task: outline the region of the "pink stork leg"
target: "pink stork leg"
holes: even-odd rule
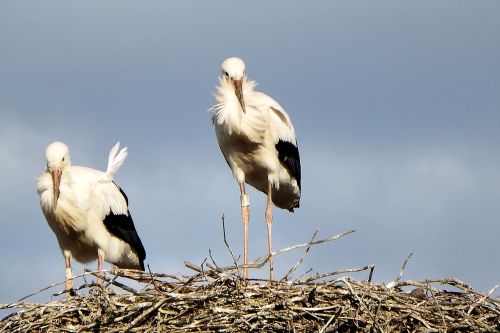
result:
[[[248,279],[248,235],[249,213],[249,200],[245,190],[245,186],[244,182],[239,183],[240,190],[241,210],[241,214],[243,223],[244,231],[244,265],[243,278]]]
[[[267,204],[265,213],[265,217],[267,226],[268,236],[268,247],[269,261],[270,273],[269,277],[270,281],[273,281],[274,279],[273,256],[272,258],[272,204],[273,206],[272,199],[272,184],[269,180],[268,182],[267,197]]]
[[[71,254],[65,251],[64,253],[65,263],[65,289],[68,291],[72,289],[73,287],[72,273],[71,266]]]
[[[102,251],[100,250],[98,250],[98,275],[96,281],[98,285],[102,285],[102,280],[101,276],[102,274],[102,269],[103,257],[104,255]]]

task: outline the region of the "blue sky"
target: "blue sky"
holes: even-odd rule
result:
[[[321,238],[355,228],[358,232],[339,241],[314,247],[302,267],[324,272],[376,263],[374,280],[381,283],[393,280],[407,255],[414,252],[403,277],[414,279],[456,277],[485,292],[500,282],[500,221],[500,3],[496,1],[428,1],[409,2],[387,1],[350,1],[268,2],[120,1],[0,1],[0,218],[0,304],[11,301],[64,278],[64,262],[56,241],[39,208],[34,182],[44,168],[44,148],[55,139],[69,144],[73,164],[105,169],[108,151],[117,140],[130,149],[128,159],[116,177],[130,199],[130,209],[147,252],[147,263],[157,272],[185,273],[184,260],[200,264],[211,249],[222,265],[232,263],[222,239],[220,216],[225,213],[229,241],[236,253],[243,253],[238,187],[219,150],[208,113],[221,62],[231,55],[245,59],[248,76],[259,83],[258,89],[272,95],[289,112],[297,132],[303,169],[301,208],[293,214],[275,208],[273,229],[275,249],[307,241],[317,227]],[[265,195],[251,190],[250,258],[266,254]],[[301,255],[300,251],[276,257],[277,277],[284,275]],[[254,277],[267,277],[267,270],[249,272]],[[74,265],[76,274],[85,267]]]

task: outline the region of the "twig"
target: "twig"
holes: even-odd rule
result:
[[[447,325],[444,315],[438,300],[437,298],[434,294],[431,289],[428,289],[435,302],[437,308],[441,316],[441,319],[442,321],[446,332],[448,328]]]
[[[310,268],[300,276],[297,279],[297,281],[303,281],[306,275],[307,275],[312,272],[314,271],[312,270],[314,269]]]
[[[345,277],[338,279],[343,282],[348,288],[351,293],[356,299],[360,305],[364,303],[362,301],[352,287],[350,283],[348,282],[346,277]]]
[[[282,249],[274,252],[269,255],[263,256],[258,258],[252,262],[247,265],[248,268],[260,268],[264,266],[267,262],[271,256],[276,256],[296,249],[314,245],[322,243],[336,240],[342,237],[355,232],[356,230],[354,229],[349,231],[324,239],[307,243],[298,244],[293,246]],[[201,272],[201,268],[200,268],[193,264],[186,261],[184,261],[185,266],[198,272]],[[236,267],[232,266],[226,267],[220,267],[219,270],[220,272],[231,271],[236,270]]]
[[[257,258],[256,260],[248,265],[249,268],[260,268],[265,265],[271,256],[276,256],[296,249],[310,246],[336,240],[347,235],[355,232],[357,230],[353,229],[346,232],[324,239],[307,243],[298,244],[293,246],[288,247],[271,253],[271,255],[268,255]]]
[[[357,272],[368,270],[371,266],[367,266],[356,268],[352,268],[337,270],[339,271],[330,272],[322,274],[318,274],[311,276],[308,280],[307,278],[306,282],[309,282],[322,279],[328,277],[341,274]]]
[[[127,286],[117,281],[116,282],[117,275],[114,276],[114,277],[110,279],[110,278],[104,276],[100,276],[103,280],[124,290],[129,292],[133,294],[138,294],[138,291],[133,288]],[[98,273],[91,272],[91,274],[97,277],[98,275]]]
[[[303,255],[301,257],[297,262],[288,272],[280,281],[281,282],[288,280],[289,276],[300,266],[307,255],[311,247],[312,246],[308,246],[305,251]],[[314,240],[318,232],[318,229],[316,229],[313,234],[309,243],[312,243]]]
[[[206,275],[204,267],[204,265],[207,265],[208,267],[207,258],[205,258],[201,264],[200,266],[201,270],[201,275],[206,281]]]
[[[318,333],[324,333],[325,331],[331,323],[333,321],[337,319],[338,317],[342,312],[342,307],[340,307],[337,312],[333,314],[325,324],[319,331]]]
[[[467,315],[469,315],[472,313],[473,309],[477,307],[478,305],[483,303],[486,299],[490,297],[493,292],[498,288],[500,287],[500,285],[497,284],[497,285],[493,287],[490,291],[476,302],[470,306],[469,310],[467,311]]]
[[[198,266],[187,261],[184,261],[184,265],[188,268],[189,268],[199,273],[202,273],[202,269]]]
[[[162,284],[160,282],[156,280],[156,276],[154,274],[151,270],[150,266],[148,263],[147,268],[151,280],[151,284],[152,284],[154,289],[158,292],[162,293],[163,291],[158,288],[159,287],[157,286]],[[171,283],[164,281],[165,286],[171,289],[174,289],[175,287],[176,286]],[[143,288],[145,289],[148,287],[146,286]]]
[[[224,213],[221,218],[221,222],[223,231],[223,239],[226,246],[229,251],[235,267],[239,275],[241,276],[241,272],[234,254],[227,240],[226,235],[225,224],[225,220]]]
[[[124,330],[126,332],[130,331],[133,328],[139,324],[150,314],[154,311],[155,311],[165,303],[166,303],[168,299],[167,298],[163,298],[154,305],[130,323]]]
[[[382,304],[382,300],[380,300],[377,306],[374,317],[373,322],[373,324],[370,329],[370,333],[373,333],[375,329],[378,325],[377,324],[378,315]]]
[[[406,266],[409,260],[413,255],[413,253],[410,253],[404,262],[401,268],[399,275],[396,279],[396,282],[400,282],[398,281],[400,280],[402,276]]]
[[[393,281],[387,284],[386,287],[389,289],[393,288],[397,285],[400,280],[402,276],[408,261],[413,255],[411,252],[405,260],[400,270],[400,272],[397,278]]]
[[[219,270],[220,268],[215,261],[215,260],[212,255],[211,249],[209,249],[209,256],[216,269]]]
[[[47,290],[57,286],[65,284],[65,279],[64,281],[60,281],[52,284],[39,290],[29,294],[11,303],[10,304],[14,304],[22,302],[24,300],[41,293]],[[70,279],[74,280],[87,275],[92,275],[92,273],[97,273],[95,272],[85,272],[83,273],[75,276]],[[9,307],[9,304],[6,306]]]
[[[368,282],[371,283],[372,281],[373,274],[375,266],[375,264],[371,264],[370,266],[369,264],[370,270],[369,276],[368,278]]]

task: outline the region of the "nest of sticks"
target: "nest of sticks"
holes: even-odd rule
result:
[[[233,256],[233,265],[229,267],[220,267],[211,256],[201,266],[185,263],[187,267],[193,270],[193,274],[184,276],[115,269],[105,272],[103,285],[87,284],[84,278],[98,272],[87,272],[74,278],[85,281],[72,295],[68,294],[66,300],[54,301],[44,304],[31,303],[26,300],[35,294],[64,285],[64,281],[45,288],[10,304],[0,305],[0,309],[22,309],[0,320],[0,332],[251,332],[466,332],[500,332],[500,299],[492,296],[498,285],[487,294],[478,293],[465,283],[453,278],[434,280],[414,281],[401,279],[408,257],[395,280],[386,285],[371,282],[375,265],[320,274],[309,272],[299,278],[290,278],[313,245],[337,239],[353,231],[325,239],[298,245],[272,253],[275,255],[302,247],[307,249],[295,266],[280,280],[272,283],[260,280],[241,280],[241,268]],[[363,281],[350,278],[347,274],[365,271],[367,276]],[[261,267],[268,261],[268,257],[256,259],[249,267]]]

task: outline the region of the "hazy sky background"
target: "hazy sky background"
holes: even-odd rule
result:
[[[185,260],[200,264],[211,249],[219,265],[232,263],[222,239],[220,216],[225,213],[229,243],[238,254],[243,252],[238,187],[219,150],[207,110],[213,103],[212,93],[224,58],[239,55],[247,63],[247,75],[259,83],[258,89],[272,95],[289,112],[297,132],[303,170],[301,208],[293,214],[275,208],[273,230],[275,249],[307,241],[317,227],[321,239],[356,227],[357,233],[337,241],[314,247],[297,275],[312,267],[319,273],[376,263],[374,281],[387,283],[396,277],[407,254],[414,252],[403,277],[414,279],[456,277],[487,293],[500,279],[500,1],[286,1],[219,2],[211,1],[115,1],[0,1],[0,197],[0,303],[7,303],[64,278],[64,261],[56,241],[41,212],[35,188],[36,178],[45,168],[44,149],[54,139],[69,144],[73,164],[105,169],[109,150],[117,140],[130,149],[128,159],[116,177],[130,199],[130,210],[147,251],[147,262],[155,272],[186,273]],[[250,258],[266,254],[265,195],[251,189]],[[303,253],[299,251],[275,258],[278,277],[282,277]],[[267,277],[267,268],[250,272],[251,277]],[[74,264],[74,273],[81,273],[85,266]],[[41,301],[50,300],[50,293],[37,298]]]

